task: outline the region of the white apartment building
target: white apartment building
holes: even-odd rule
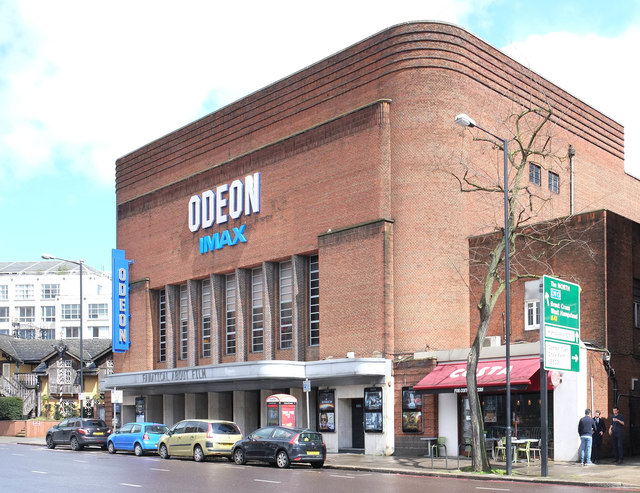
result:
[[[78,339],[80,335],[80,327],[83,327],[83,339],[111,338],[111,279],[109,273],[102,272],[83,264],[82,287],[82,310],[80,304],[80,266],[74,263],[58,260],[46,260],[34,262],[0,262],[0,333],[24,339]],[[82,325],[80,318],[82,312]]]

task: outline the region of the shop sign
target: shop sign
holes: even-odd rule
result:
[[[213,189],[207,190],[201,194],[192,196],[188,203],[188,226],[190,231],[194,233],[211,228],[215,225],[227,224],[231,220],[238,221],[244,216],[249,216],[260,211],[260,193],[261,173],[257,172],[252,175],[246,176],[244,180],[238,179],[229,184],[220,185]],[[246,243],[246,225],[241,225],[199,237],[199,254],[220,250],[226,246],[234,246],[240,243]]]
[[[113,352],[122,353],[126,352],[130,346],[129,323],[130,318],[129,301],[129,264],[134,261],[126,259],[124,250],[112,249],[112,348]]]

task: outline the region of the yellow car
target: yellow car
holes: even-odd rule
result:
[[[220,420],[194,419],[179,421],[158,440],[158,453],[162,459],[167,459],[171,456],[192,456],[195,461],[200,462],[204,461],[207,456],[225,456],[231,459],[231,453],[233,445],[242,438],[241,432],[235,422]]]

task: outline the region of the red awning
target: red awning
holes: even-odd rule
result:
[[[416,390],[421,390],[428,393],[449,392],[466,392],[466,361],[457,363],[448,363],[437,365],[435,369],[423,378],[418,384],[412,387]],[[494,387],[506,387],[506,360],[485,360],[478,363],[477,372],[477,388]],[[523,388],[530,384],[533,376],[540,368],[540,358],[510,359],[510,382],[511,386]]]

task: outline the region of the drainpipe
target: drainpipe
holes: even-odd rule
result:
[[[568,148],[568,154],[570,161],[570,215],[573,216],[575,212],[574,199],[575,195],[574,194],[574,163],[575,151],[571,144],[570,144]]]

